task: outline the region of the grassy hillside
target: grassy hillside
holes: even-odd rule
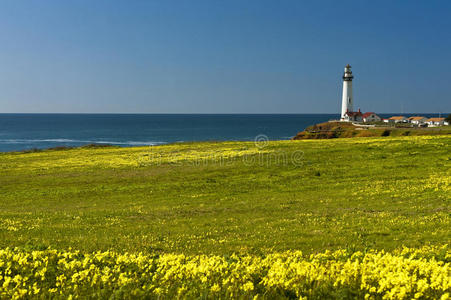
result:
[[[192,254],[266,253],[291,249],[310,253],[333,249],[364,249],[369,248],[390,250],[402,246],[440,245],[450,242],[451,136],[425,136],[321,140],[280,141],[256,145],[251,142],[189,143],[137,148],[111,148],[58,150],[29,153],[0,153],[0,248],[18,246],[27,249],[70,248],[86,251],[104,250],[183,253]]]

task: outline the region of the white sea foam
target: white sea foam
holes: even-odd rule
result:
[[[167,142],[151,141],[128,141],[122,142],[118,141],[98,140],[84,140],[70,139],[66,139],[60,138],[62,139],[0,139],[0,144],[23,144],[56,143],[64,143],[87,144],[108,144],[115,145],[144,146],[148,146],[164,144]]]

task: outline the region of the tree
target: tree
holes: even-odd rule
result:
[[[448,121],[446,122],[451,123],[451,114],[450,114],[446,117],[445,121]]]

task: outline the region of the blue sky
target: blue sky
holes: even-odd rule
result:
[[[451,1],[267,1],[263,0],[229,1],[148,1],[140,0],[30,1],[0,0],[0,112],[213,113],[339,113],[341,97],[341,78],[344,65],[349,63],[353,66],[355,106],[365,111],[388,112],[451,112]]]

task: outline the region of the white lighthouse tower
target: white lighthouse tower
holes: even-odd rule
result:
[[[343,83],[342,104],[341,115],[341,119],[344,120],[347,112],[352,112],[353,110],[353,101],[352,82],[353,76],[352,74],[351,67],[348,63],[344,68]]]

